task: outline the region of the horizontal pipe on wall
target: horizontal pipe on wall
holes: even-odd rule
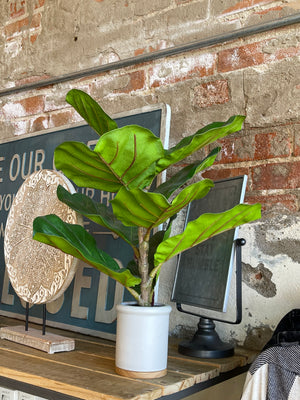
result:
[[[121,69],[130,66],[151,61],[158,59],[175,55],[223,43],[261,33],[287,26],[300,23],[300,13],[298,13],[287,17],[257,25],[255,25],[230,32],[214,36],[209,38],[191,42],[186,44],[173,47],[141,55],[111,63],[62,75],[32,83],[22,85],[5,89],[0,91],[0,97],[1,97],[46,86],[83,78],[105,72]]]

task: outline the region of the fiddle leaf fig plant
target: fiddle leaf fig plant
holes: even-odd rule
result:
[[[121,268],[113,258],[97,247],[94,237],[81,226],[68,224],[55,215],[40,216],[35,219],[33,225],[33,239],[57,248],[80,259],[124,285],[136,300],[140,306],[152,306],[154,288],[162,266],[166,261],[180,253],[222,232],[260,218],[260,204],[251,205],[240,204],[229,210],[222,213],[200,215],[196,220],[189,222],[183,232],[175,236],[170,237],[171,225],[178,212],[194,200],[203,198],[215,184],[209,179],[201,179],[195,183],[187,184],[196,174],[211,166],[220,151],[220,147],[215,148],[205,159],[190,163],[163,183],[157,186],[152,183],[158,175],[169,167],[183,160],[200,149],[234,132],[241,130],[245,116],[234,115],[225,122],[218,122],[205,126],[192,135],[184,138],[175,146],[169,149],[164,149],[161,140],[149,130],[137,125],[131,125],[119,128],[114,120],[107,115],[96,101],[83,91],[72,89],[65,98],[96,132],[100,138],[93,150],[81,142],[65,142],[57,147],[54,154],[55,166],[60,170],[79,187],[86,187],[116,193],[110,203],[112,207],[96,202],[86,195],[78,193],[71,194],[60,185],[57,190],[58,198],[74,210],[87,218],[108,229],[128,243],[132,249],[133,259],[125,268]],[[166,229],[154,229],[164,225]]]

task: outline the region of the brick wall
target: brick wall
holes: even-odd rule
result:
[[[234,335],[224,328],[224,334],[242,342],[249,333],[245,327],[274,327],[285,309],[299,304],[296,290],[289,303],[276,309],[277,302],[285,297],[289,287],[281,281],[282,259],[289,276],[297,276],[300,261],[296,251],[298,241],[300,138],[299,104],[300,96],[300,46],[299,23],[204,48],[196,49],[182,53],[83,78],[0,97],[0,140],[7,140],[12,137],[39,133],[44,130],[57,128],[80,121],[79,117],[65,102],[65,95],[70,88],[75,87],[86,91],[100,101],[107,113],[112,114],[160,102],[169,103],[172,111],[170,145],[174,144],[187,134],[191,134],[205,124],[219,120],[225,121],[232,114],[243,114],[247,116],[243,131],[221,141],[223,150],[214,167],[203,175],[216,179],[243,174],[248,174],[247,202],[262,202],[264,216],[261,222],[244,229],[245,236],[249,235],[249,246],[245,253],[245,264],[257,265],[262,259],[265,266],[274,273],[273,280],[277,286],[277,294],[269,305],[271,312],[266,320],[261,314],[260,306],[252,307],[251,316],[246,313],[244,325],[237,328]],[[246,0],[214,2],[209,0],[117,1],[103,1],[10,0],[0,5],[1,19],[1,89],[14,87],[76,71],[94,67],[184,44],[300,13],[299,1]],[[266,238],[264,243],[257,243],[257,232],[263,228],[271,232],[287,228],[281,216],[292,217],[294,222],[289,225],[289,244],[283,249],[275,240]],[[250,307],[253,291],[261,302],[261,295],[248,285],[244,287],[245,310]],[[165,298],[169,297],[170,286],[162,281],[162,288]],[[174,317],[173,330],[182,323],[179,317]],[[172,275],[175,267],[171,264],[164,274]],[[273,248],[268,251],[264,245],[269,239]],[[191,320],[184,320],[184,324],[192,324]]]

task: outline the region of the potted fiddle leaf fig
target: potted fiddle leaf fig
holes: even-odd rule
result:
[[[72,209],[116,234],[131,246],[133,258],[125,268],[120,268],[114,258],[98,248],[95,239],[82,226],[68,224],[55,215],[40,216],[34,220],[33,231],[34,239],[57,248],[80,259],[119,282],[129,291],[135,300],[136,305],[128,304],[118,306],[116,357],[116,368],[119,373],[131,376],[136,372],[146,377],[163,376],[166,372],[168,325],[170,306],[156,306],[153,302],[154,289],[161,269],[168,260],[182,252],[224,231],[260,218],[260,204],[251,205],[241,204],[223,213],[200,215],[196,220],[189,222],[183,232],[170,237],[171,225],[177,213],[195,199],[203,198],[215,184],[209,179],[202,179],[188,185],[187,182],[199,172],[212,165],[221,148],[216,148],[204,159],[188,164],[172,176],[168,176],[167,181],[158,185],[154,184],[156,177],[171,166],[183,160],[200,149],[229,134],[241,130],[245,116],[234,115],[225,122],[216,122],[199,129],[196,133],[183,139],[171,149],[164,149],[161,140],[150,131],[140,126],[132,125],[119,128],[114,120],[109,117],[95,100],[82,91],[73,89],[67,95],[66,99],[96,132],[100,137],[94,149],[88,147],[82,142],[64,142],[56,148],[54,156],[55,166],[79,187],[86,187],[116,193],[109,207],[94,201],[87,196],[77,193],[71,194],[59,185],[57,192],[58,198]],[[137,322],[133,319],[137,316],[147,318],[146,322]],[[158,322],[154,322],[155,313],[162,314]],[[125,328],[124,321],[129,321],[129,327]],[[160,333],[158,329],[164,327],[165,333]],[[140,354],[143,360],[137,360]],[[125,340],[125,344],[118,341]],[[136,360],[137,366],[133,365]]]

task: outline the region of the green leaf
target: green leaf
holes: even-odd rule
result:
[[[80,90],[72,89],[67,93],[66,100],[69,104],[73,106],[74,108],[85,120],[100,136],[107,132],[118,128],[117,123],[108,116],[103,110],[97,102],[86,93]]]
[[[204,197],[214,185],[212,181],[209,178],[193,184],[183,189],[174,199],[170,204],[162,194],[145,192],[140,189],[135,189],[129,190],[122,188],[111,202],[113,209],[113,211],[117,218],[122,221],[125,226],[140,226],[151,229],[159,225],[171,217],[183,208],[193,200]]]
[[[160,139],[153,134],[150,130],[137,125],[129,125],[106,134],[99,140],[94,150],[100,156],[113,172],[122,181],[123,185],[129,188],[144,187],[148,185],[152,181],[155,176],[155,169],[156,161],[162,157],[164,153],[163,146]]]
[[[77,212],[83,215],[98,224],[107,228],[111,231],[115,233],[133,247],[138,245],[138,233],[136,227],[126,227],[117,219],[109,208],[103,204],[94,201],[89,197],[83,194],[77,193],[72,194],[70,193],[60,185],[59,185],[57,189],[57,195],[60,201],[61,201]]]
[[[78,186],[92,188],[112,192],[116,192],[123,186],[130,188],[143,187],[149,184],[153,179],[155,175],[155,162],[161,157],[164,152],[161,141],[151,131],[136,125],[130,125],[104,134],[99,140],[94,150],[89,149],[85,144],[77,142],[64,142],[55,149],[55,165],[57,169],[61,171]]]
[[[158,161],[156,169],[157,173],[161,172],[173,164],[178,162],[203,147],[215,141],[241,129],[245,117],[240,115],[230,117],[226,122],[216,122],[208,125],[199,130],[194,134],[183,139],[174,147],[168,150],[165,150],[165,156]]]
[[[120,186],[119,180],[102,161],[96,153],[83,143],[77,142],[64,142],[55,149],[54,155],[55,165],[57,170],[60,170],[79,187],[86,187],[113,192],[118,190]]]
[[[197,173],[207,168],[213,164],[221,148],[217,147],[203,160],[196,162],[185,167],[155,189],[154,192],[163,194],[167,198],[169,198],[173,192],[179,188],[195,175]]]
[[[140,283],[140,278],[134,277],[128,269],[121,269],[115,260],[105,252],[97,248],[95,239],[80,225],[69,224],[63,221],[57,215],[46,215],[48,216],[38,217],[33,221],[33,239],[49,245],[61,250],[65,253],[72,255],[104,273],[116,280],[126,287],[132,287]]]
[[[174,256],[210,238],[218,234],[244,224],[260,218],[260,212],[261,208],[260,204],[249,205],[243,204],[239,204],[233,208],[222,213],[211,213],[203,214],[195,220],[188,223],[183,233],[169,238],[160,244],[155,255],[155,266],[159,266]]]

